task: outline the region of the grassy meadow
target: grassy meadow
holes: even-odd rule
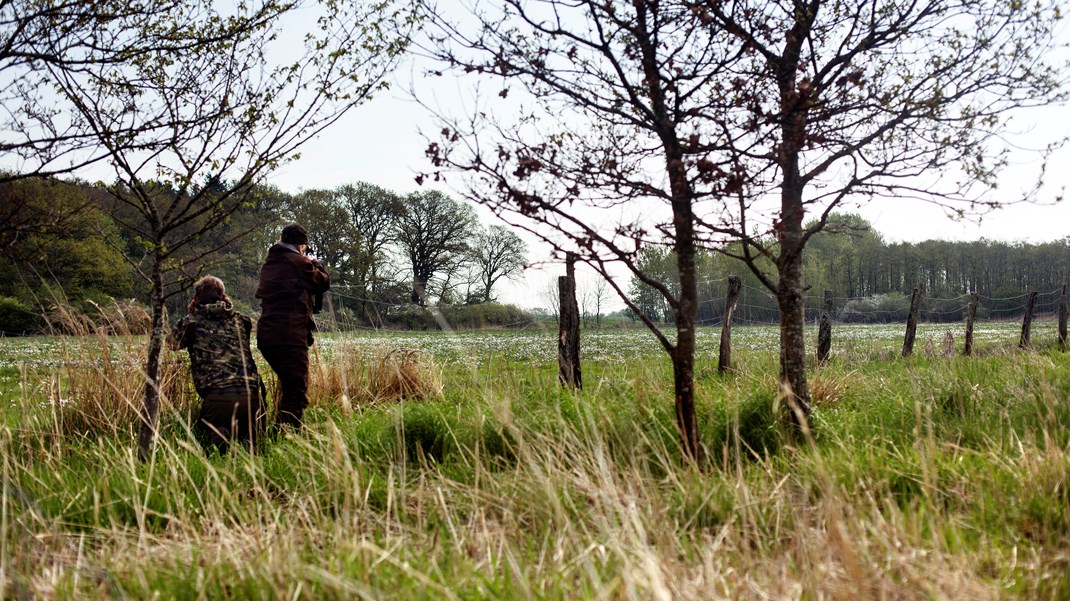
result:
[[[669,362],[648,332],[621,328],[583,332],[583,391],[561,390],[556,381],[556,331],[324,334],[313,352],[313,399],[304,432],[265,444],[259,452],[205,457],[188,430],[197,402],[182,354],[167,354],[159,446],[152,462],[139,463],[133,446],[143,339],[126,335],[0,339],[0,442],[3,474],[0,513],[0,576],[3,598],[182,599],[1070,599],[1070,355],[1055,347],[1054,323],[1038,322],[1033,329],[1034,351],[1017,350],[1018,324],[978,324],[975,357],[944,356],[945,325],[921,324],[914,357],[899,358],[903,326],[837,326],[831,363],[810,370],[814,409],[812,437],[795,442],[785,437],[777,421],[777,329],[753,326],[734,329],[736,373],[716,374],[717,329],[700,331],[696,391],[707,464],[683,465],[677,443]]]

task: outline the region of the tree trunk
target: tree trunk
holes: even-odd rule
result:
[[[806,353],[804,327],[805,323],[801,253],[793,249],[782,254],[780,277],[778,285],[777,297],[780,314],[780,377],[781,391],[788,408],[788,418],[794,426],[801,429],[807,427],[810,413],[810,399],[805,370],[805,361]],[[794,256],[793,260],[782,260],[786,257]]]
[[[161,260],[156,260],[153,267],[152,280],[152,325],[145,368],[145,388],[138,435],[138,455],[142,462],[150,458],[154,450],[160,403],[160,381],[161,359],[166,333],[164,320],[165,302],[163,294],[162,267]]]
[[[1023,321],[1019,344],[1020,349],[1030,348],[1030,336],[1031,324],[1035,307],[1036,299],[1038,295],[1038,291],[1033,291],[1030,295],[1027,304],[1025,313],[1023,317]]]
[[[919,285],[913,290],[902,351],[901,356],[906,357],[912,355],[916,335],[916,331],[920,307],[921,299],[923,292],[923,286]]]
[[[967,317],[963,355],[968,356],[972,355],[973,339],[973,331],[979,299],[978,293],[975,292],[970,295],[970,300]]]
[[[1065,351],[1067,344],[1067,329],[1068,311],[1067,288],[1067,284],[1063,284],[1059,301],[1058,326],[1058,338],[1060,347]]]
[[[697,288],[694,270],[694,249],[689,254],[689,268],[684,260],[678,259],[681,271],[681,287],[680,310],[675,313],[677,340],[675,349],[672,354],[674,377],[675,404],[678,424],[684,456],[697,464],[701,463],[703,456],[698,426],[694,395],[694,370],[695,338],[694,326],[697,310]],[[685,269],[689,269],[688,277],[685,277]]]
[[[824,365],[828,360],[831,350],[831,338],[832,330],[831,323],[832,301],[831,291],[827,290],[824,293],[824,309],[820,318],[818,342],[817,357],[819,364]]]
[[[576,297],[575,274],[574,264],[576,259],[574,255],[570,253],[566,262],[566,275],[558,277],[559,295],[559,378],[562,385],[577,388],[582,388],[582,376],[580,364],[580,316]]]
[[[718,360],[718,373],[724,373],[732,369],[731,348],[731,323],[736,307],[740,293],[741,287],[741,279],[737,276],[732,276],[728,278],[728,290],[726,300],[725,310],[721,333]]]
[[[800,172],[800,161],[807,135],[808,113],[812,104],[796,83],[803,63],[802,48],[808,38],[811,14],[797,11],[795,25],[786,39],[780,56],[773,61],[780,98],[778,119],[780,123],[778,161],[782,175],[778,221],[775,225],[780,249],[777,259],[778,280],[776,294],[780,315],[780,392],[786,402],[789,420],[801,433],[809,430],[810,399],[805,370],[806,352],[804,330],[805,319],[803,291],[804,281],[802,268],[804,247],[803,222],[805,215],[803,194],[806,183]]]
[[[699,466],[704,458],[699,433],[694,394],[694,363],[698,301],[698,288],[696,274],[696,256],[692,196],[681,159],[677,158],[667,164],[675,196],[672,202],[675,237],[674,249],[677,259],[680,288],[678,302],[673,315],[677,334],[677,342],[671,355],[673,359],[675,403],[682,447],[685,456]]]

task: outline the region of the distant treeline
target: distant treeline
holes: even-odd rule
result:
[[[961,242],[937,240],[889,243],[863,219],[855,215],[833,215],[827,230],[816,235],[807,246],[804,267],[808,321],[819,318],[825,290],[831,292],[834,318],[851,322],[904,321],[909,307],[909,297],[916,285],[924,286],[922,318],[929,321],[958,321],[964,318],[970,291],[980,295],[979,318],[1008,319],[1022,315],[1028,292],[1038,291],[1037,313],[1056,312],[1061,286],[1070,280],[1070,237],[1040,244],[984,240]],[[728,276],[741,276],[744,286],[737,315],[740,321],[771,322],[779,318],[774,298],[739,261],[713,251],[703,253],[699,260],[700,324],[719,323],[723,315]],[[670,286],[676,281],[673,255],[664,247],[648,247],[641,254],[641,264]],[[653,290],[633,279],[631,289],[640,309],[664,322],[672,316]]]
[[[167,274],[168,308],[171,314],[184,314],[191,282],[201,275],[210,274],[223,278],[229,296],[242,311],[253,312],[260,306],[255,296],[261,262],[285,223],[303,222],[310,232],[312,252],[329,267],[334,285],[324,325],[418,328],[436,327],[434,317],[421,306],[428,303],[471,308],[450,313],[461,326],[512,326],[530,323],[531,316],[513,307],[502,307],[494,303],[494,290],[502,278],[518,276],[525,262],[525,245],[515,234],[499,226],[482,226],[471,207],[434,190],[402,195],[370,184],[358,183],[327,190],[307,190],[293,195],[268,186],[258,187],[248,203],[220,226],[207,230],[178,253],[203,268],[199,273],[174,271]],[[41,330],[46,324],[42,316],[57,306],[71,306],[86,312],[120,311],[126,299],[145,302],[149,291],[142,273],[149,268],[148,249],[136,226],[132,209],[103,191],[101,184],[30,177],[0,185],[0,332],[17,333]],[[192,222],[183,226],[197,232],[200,224]],[[159,194],[173,193],[161,183]]]

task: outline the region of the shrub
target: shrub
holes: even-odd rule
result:
[[[840,314],[840,319],[847,323],[877,323],[900,322],[905,321],[909,313],[910,303],[910,297],[899,294],[883,294],[869,297],[852,299],[846,303]]]
[[[40,314],[36,313],[26,304],[12,297],[0,297],[0,330],[5,334],[28,334],[40,330],[43,325],[43,320]]]
[[[536,321],[535,316],[513,305],[506,305],[495,303],[482,303],[473,305],[440,305],[437,309],[448,326],[455,329],[502,328],[522,328],[534,325]],[[392,310],[384,322],[387,327],[409,330],[426,330],[439,329],[439,324],[431,309],[414,305],[408,305]]]
[[[450,307],[444,311],[444,315],[453,328],[481,328],[488,327],[521,328],[531,326],[536,322],[534,316],[523,310],[513,305],[506,305],[495,303],[483,303],[479,304]]]

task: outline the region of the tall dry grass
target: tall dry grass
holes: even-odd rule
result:
[[[310,405],[339,406],[344,410],[350,410],[354,405],[365,407],[384,402],[398,402],[404,400],[440,399],[443,395],[443,380],[441,371],[428,357],[413,349],[395,349],[370,352],[356,345],[338,344],[330,357],[323,357],[316,351],[311,358],[310,373]]]
[[[114,302],[110,307],[95,306],[95,314],[82,313],[68,305],[57,305],[50,314],[51,327],[62,335],[61,355],[48,372],[46,398],[52,410],[56,431],[63,435],[97,435],[129,432],[137,424],[146,386],[145,369],[148,346],[143,333],[150,317],[145,309],[136,305]],[[188,361],[165,351],[160,372],[161,409],[165,412],[178,412],[188,416],[198,401],[190,377]]]

